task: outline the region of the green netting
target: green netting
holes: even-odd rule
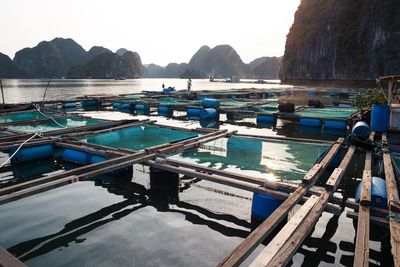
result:
[[[398,154],[391,153],[391,156],[393,160],[395,168],[397,173],[400,174],[400,155]]]
[[[308,144],[296,142],[272,141],[264,141],[259,139],[236,137],[231,137],[228,139],[224,138],[205,144],[201,148],[184,152],[182,154],[170,156],[170,158],[203,165],[215,168],[239,173],[242,172],[255,177],[270,178],[285,180],[301,180],[305,174],[312,166],[321,152],[327,148],[327,145],[312,144]]]
[[[271,102],[273,103],[269,103],[252,107],[251,109],[256,112],[274,112],[278,111],[278,105],[280,105],[276,102]]]
[[[220,101],[220,103],[221,107],[225,107],[240,106],[247,105],[253,103],[253,102],[240,101],[232,100],[227,100],[225,101]]]
[[[142,150],[146,148],[163,144],[179,141],[198,136],[196,133],[183,131],[173,130],[168,128],[164,128],[152,125],[145,125],[141,126],[137,126],[118,130],[111,132],[93,135],[89,135],[79,138],[82,141],[117,148],[123,148],[137,150]]]
[[[351,115],[358,111],[354,108],[341,108],[337,107],[339,108],[316,108],[308,109],[294,113],[295,115],[311,117],[333,118],[347,118]]]
[[[169,98],[162,98],[159,100],[159,104],[162,105],[167,105],[184,104],[190,104],[195,103],[194,101],[182,100],[180,100],[175,98],[171,98],[167,97]]]
[[[43,132],[62,129],[64,128],[57,124],[51,120],[50,121],[34,123],[34,124],[19,125],[7,126],[8,129],[20,131],[25,132]],[[73,128],[83,126],[87,126],[106,122],[107,121],[96,119],[90,119],[78,117],[69,117],[65,118],[59,118],[55,119],[58,123],[67,127],[68,128]]]
[[[31,110],[33,111],[30,111],[14,113],[0,115],[0,123],[12,122],[16,121],[25,120],[29,120],[45,118],[42,114],[35,110]],[[44,113],[47,115],[53,116],[56,114],[48,113]]]

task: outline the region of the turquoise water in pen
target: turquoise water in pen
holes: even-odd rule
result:
[[[122,148],[136,150],[142,150],[146,148],[179,141],[198,136],[197,133],[173,130],[168,128],[163,128],[151,125],[144,125],[142,126],[138,126],[116,130],[116,131],[84,136],[77,138],[82,141],[95,144],[104,145],[115,148]]]
[[[90,119],[77,117],[68,117],[66,118],[58,118],[54,119],[58,122],[58,124],[51,120],[50,121],[31,123],[33,124],[17,125],[13,125],[7,126],[8,129],[13,130],[24,132],[44,132],[61,129],[66,128],[72,128],[93,125],[106,122],[105,120],[94,119]]]

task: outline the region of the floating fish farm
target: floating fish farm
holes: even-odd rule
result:
[[[400,132],[389,128],[389,106],[375,107],[371,110],[359,111],[350,104],[354,92],[271,91],[255,89],[224,91],[177,91],[167,87],[162,92],[147,91],[128,95],[87,95],[77,99],[47,101],[3,106],[0,115],[0,245],[0,266],[72,266],[76,265],[195,266],[284,266],[301,263],[305,266],[331,265],[356,266],[400,266],[400,202],[399,198]]]

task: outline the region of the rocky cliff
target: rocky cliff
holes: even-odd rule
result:
[[[373,80],[381,75],[400,74],[400,0],[302,0],[296,13],[294,22],[287,37],[286,45],[280,73],[280,78],[287,81],[292,80]]]
[[[252,78],[263,79],[278,79],[280,67],[281,65],[281,57],[264,57],[256,59],[248,64],[251,69],[252,74]]]
[[[1,53],[0,54],[0,78],[22,78],[26,76],[26,73],[13,62],[8,56]]]
[[[145,75],[146,70],[142,64],[140,57],[136,52],[127,51],[121,56],[116,53],[106,51],[96,56],[91,60],[85,64],[73,66],[70,70],[68,74],[68,78],[84,78],[105,79],[125,77],[126,78],[137,78],[141,77]]]
[[[41,42],[36,46],[32,48],[24,48],[16,53],[14,59],[15,64],[22,68],[30,78],[34,78],[63,77],[68,71],[71,66],[82,63],[86,58],[86,51],[81,46],[71,39],[56,38],[51,41],[45,41]]]

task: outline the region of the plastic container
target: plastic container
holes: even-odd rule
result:
[[[316,92],[314,91],[310,91],[306,94],[308,94],[308,96],[316,96]]]
[[[252,218],[254,218],[258,220],[262,220],[262,221],[268,218],[283,202],[284,201],[273,197],[262,194],[256,193],[253,194],[251,213],[252,211]]]
[[[213,119],[218,118],[219,115],[217,110],[213,108],[204,108],[200,110],[200,119]]]
[[[172,117],[173,113],[173,109],[171,107],[167,106],[159,106],[158,109],[158,115],[161,116],[168,117]]]
[[[190,119],[197,119],[201,116],[200,115],[201,108],[195,107],[188,107],[187,112],[187,118]]]
[[[209,98],[204,98],[206,99],[201,100],[201,105],[205,108],[218,108],[220,106],[220,102],[218,100]]]
[[[142,104],[137,104],[135,105],[135,109],[138,114],[144,115],[148,115],[150,112],[150,105],[146,103]]]
[[[174,91],[174,88],[170,87],[166,87],[168,88],[164,88],[163,91],[164,93],[168,93]]]
[[[389,126],[390,108],[388,105],[374,105],[372,106],[371,117],[371,127],[372,131],[381,132],[385,132],[387,131]]]
[[[76,107],[77,105],[77,103],[75,102],[62,102],[62,107],[65,108]]]
[[[91,156],[89,153],[77,150],[71,149],[65,149],[62,156],[63,160],[67,162],[70,162],[78,164],[83,165],[90,163],[90,160]]]
[[[372,177],[371,180],[371,207],[386,209],[387,209],[387,193],[385,180],[379,177]],[[356,202],[360,202],[362,184],[361,182],[357,187],[356,192],[355,198]]]
[[[321,120],[320,119],[306,118],[300,118],[299,123],[299,124],[303,126],[316,127],[320,127],[321,123]]]
[[[107,160],[107,158],[97,155],[91,155],[90,160],[90,164],[98,163],[103,161]]]
[[[25,162],[32,161],[40,159],[49,158],[54,156],[54,149],[52,144],[46,144],[44,145],[35,146],[29,147],[24,147],[19,150],[14,156],[11,160],[12,164]],[[9,152],[10,156],[16,151],[14,150],[13,150]]]
[[[347,123],[344,121],[329,120],[325,120],[327,121],[324,121],[324,128],[339,129],[343,129],[343,130],[347,128]]]
[[[371,132],[370,128],[367,123],[363,122],[364,121],[359,121],[354,125],[352,129],[352,133],[358,136],[366,138],[368,137],[370,132]]]
[[[135,105],[131,103],[122,103],[120,107],[118,108],[122,111],[128,113],[133,113],[133,112],[135,109]]]
[[[96,100],[82,100],[81,102],[81,106],[84,107],[92,107],[100,105],[98,104],[100,103]]]
[[[122,105],[122,103],[120,102],[113,102],[112,105],[113,108],[120,108]]]
[[[337,92],[330,92],[329,95],[330,98],[337,98],[338,96]]]
[[[277,117],[272,114],[259,114],[258,116],[257,114],[256,121],[257,125],[262,124],[268,123],[269,124],[275,124],[277,119],[275,118]]]

